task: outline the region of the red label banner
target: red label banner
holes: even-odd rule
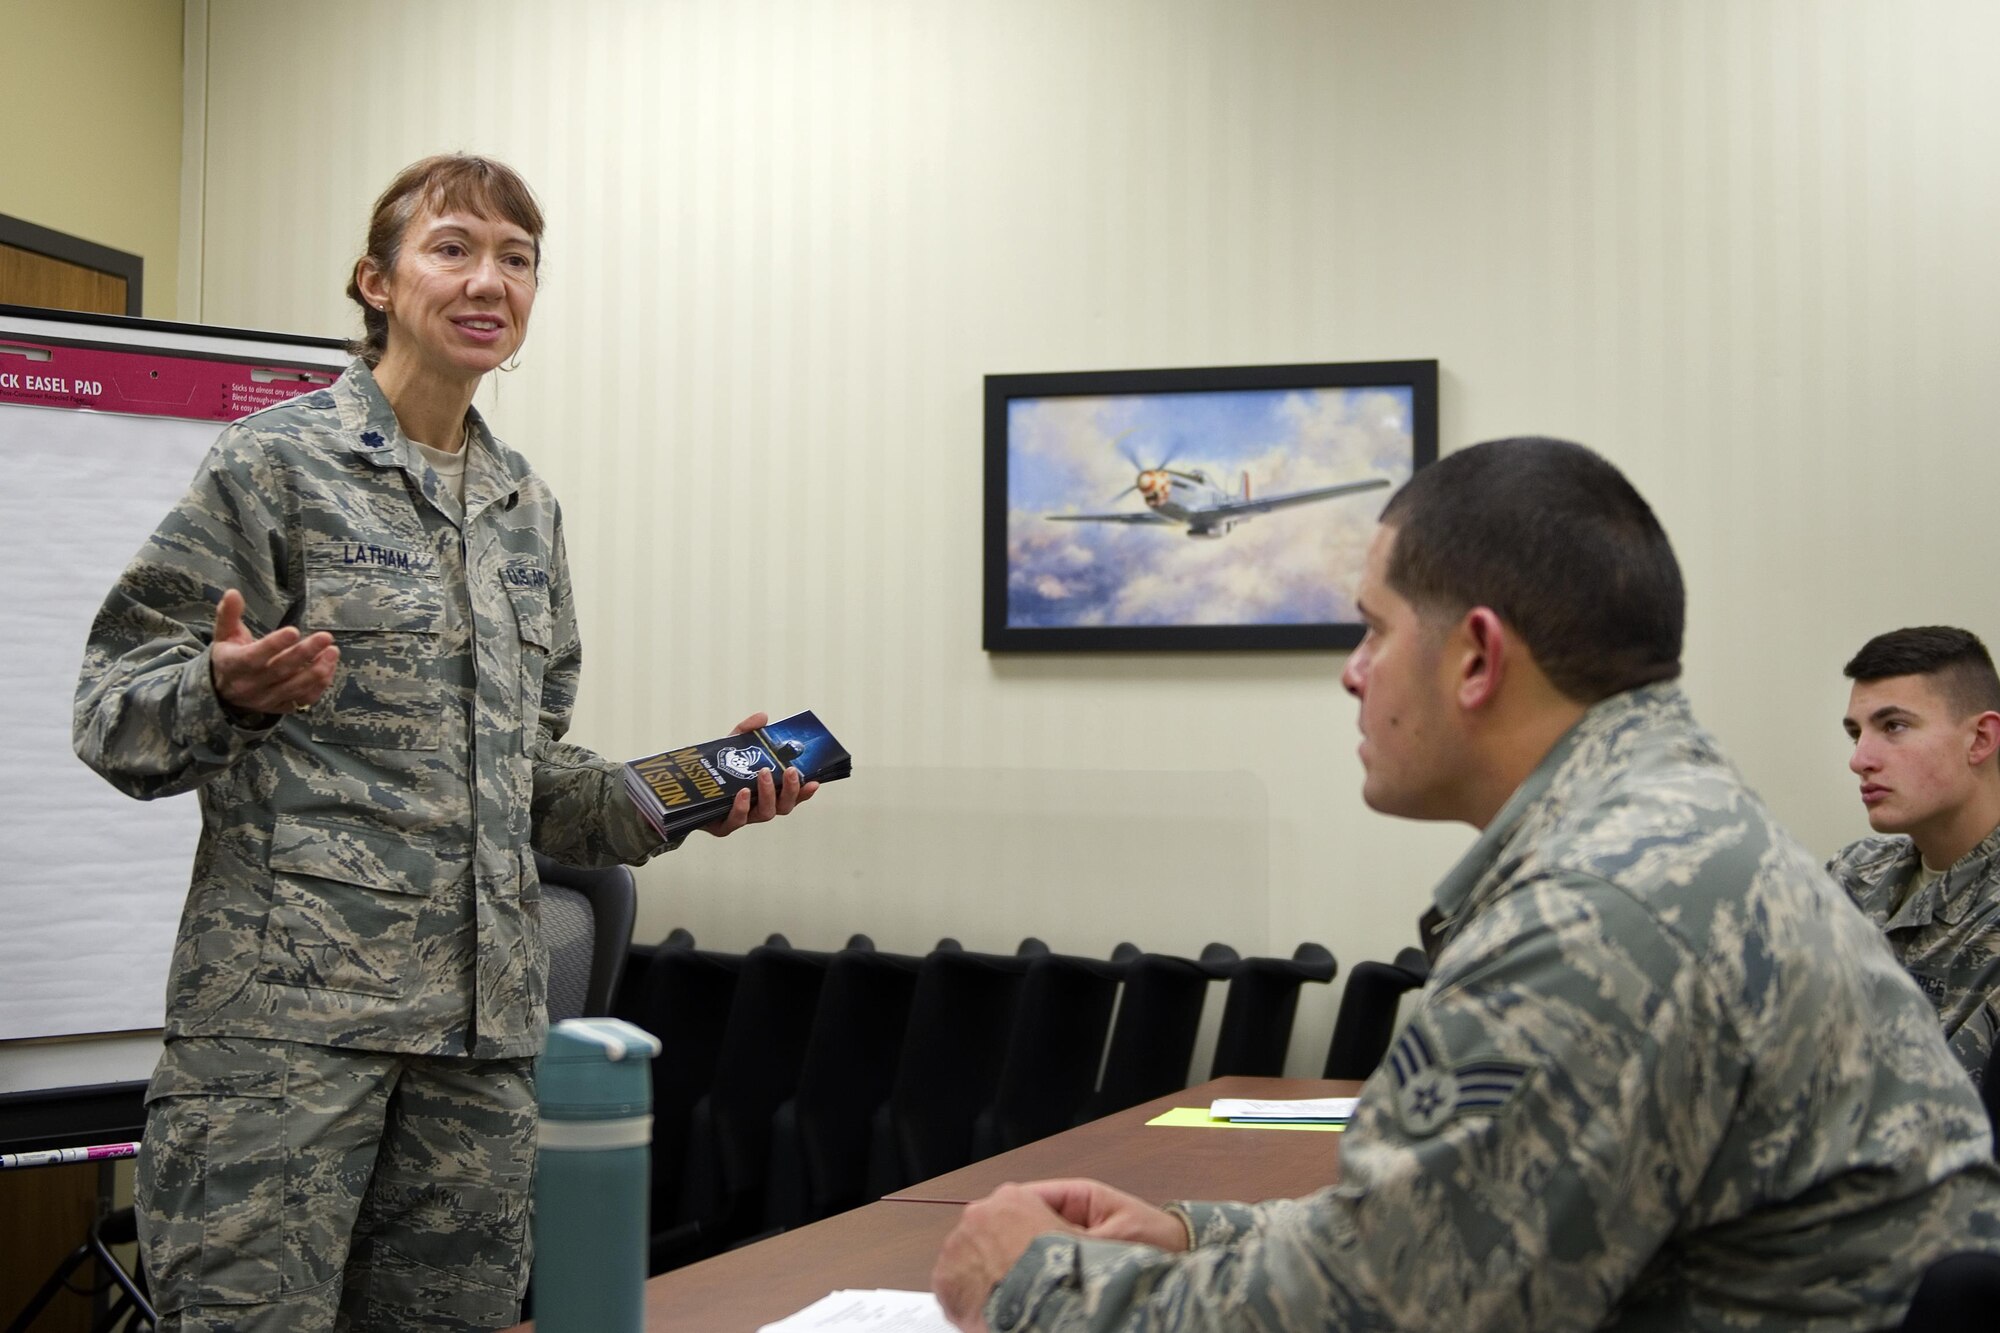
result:
[[[332,383],[339,373],[331,369],[270,362],[244,362],[157,354],[143,349],[129,350],[30,342],[0,334],[0,402],[226,422]]]

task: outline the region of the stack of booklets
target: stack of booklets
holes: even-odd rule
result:
[[[771,769],[774,781],[781,781],[785,767],[797,767],[803,781],[831,782],[851,775],[851,756],[809,710],[743,733],[630,761],[625,766],[625,785],[637,808],[664,840],[726,816],[738,791],[755,785],[759,773]]]

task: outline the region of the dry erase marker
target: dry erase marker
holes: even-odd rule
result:
[[[0,1169],[77,1163],[81,1162],[111,1160],[136,1156],[140,1145],[136,1142],[120,1143],[44,1150],[14,1154],[0,1154]]]

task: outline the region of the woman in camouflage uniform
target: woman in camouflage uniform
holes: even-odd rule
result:
[[[545,1032],[545,967],[532,846],[571,864],[639,863],[662,849],[622,793],[619,765],[562,741],[574,703],[581,657],[557,502],[523,457],[493,437],[471,400],[482,377],[520,350],[537,290],[543,218],[530,190],[510,168],[483,158],[447,155],[414,163],[380,197],[348,290],[365,317],[359,359],[331,386],[234,423],[109,596],[92,628],[74,714],[77,753],[115,785],[140,799],[197,791],[204,827],[170,973],[165,1052],[152,1082],[137,1193],[144,1250],[166,1329],[491,1328],[514,1322],[525,1277],[535,1114],[532,1062]],[[808,794],[794,770],[740,802],[714,834],[784,813]]]

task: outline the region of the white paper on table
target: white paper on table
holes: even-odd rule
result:
[[[1355,1097],[1262,1100],[1254,1099],[1216,1099],[1210,1104],[1210,1119],[1231,1120],[1303,1121],[1346,1121],[1352,1118],[1359,1099]]]
[[[854,1333],[956,1333],[942,1311],[933,1293],[877,1289],[836,1291],[784,1319],[760,1327],[757,1333],[807,1333],[811,1330],[845,1330]]]

